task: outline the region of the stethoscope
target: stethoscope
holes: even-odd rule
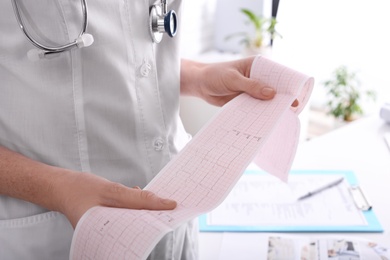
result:
[[[34,60],[38,60],[44,58],[48,58],[60,53],[76,48],[81,48],[90,46],[95,41],[91,34],[86,33],[88,22],[88,9],[86,0],[81,0],[81,4],[83,16],[83,23],[82,28],[77,38],[72,42],[54,47],[45,45],[40,43],[31,36],[27,30],[24,22],[21,16],[17,0],[11,0],[16,18],[22,31],[28,39],[37,49],[29,50],[28,55],[29,59]],[[149,14],[149,29],[152,40],[156,43],[161,42],[165,31],[170,37],[175,37],[177,30],[177,18],[176,14],[173,10],[167,11],[167,5],[166,0],[161,0],[160,5],[155,5],[151,6]]]

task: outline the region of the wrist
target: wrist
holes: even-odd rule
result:
[[[11,197],[27,201],[41,206],[50,210],[58,210],[58,202],[56,194],[59,181],[58,180],[63,170],[59,168],[48,165],[38,161],[33,160],[19,153],[14,152],[4,147],[0,147],[0,194]]]
[[[207,66],[207,64],[194,61],[188,60],[183,59],[181,63],[180,86],[180,93],[183,95],[200,97],[201,95],[199,94],[201,86],[203,85],[203,81],[202,83],[204,71]]]

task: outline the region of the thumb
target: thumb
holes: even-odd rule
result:
[[[137,194],[139,201],[139,202],[140,209],[161,210],[165,210],[174,209],[177,205],[177,203],[173,200],[159,197],[154,193],[150,191],[146,190],[134,190]]]
[[[241,83],[237,85],[240,86],[241,91],[242,91],[257,99],[267,100],[271,99],[275,96],[276,92],[274,89],[257,80],[254,79],[243,77],[242,76]]]

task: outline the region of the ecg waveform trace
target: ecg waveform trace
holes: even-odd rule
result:
[[[178,204],[177,208],[171,211],[158,211],[136,210],[101,207],[94,207],[87,212],[78,223],[72,242],[70,259],[146,259],[159,240],[168,232],[173,230],[181,224],[215,208],[224,200],[237,182],[246,168],[260,151],[265,156],[273,151],[262,150],[267,141],[274,131],[289,136],[282,131],[290,131],[286,129],[276,130],[281,121],[291,122],[290,130],[300,131],[290,118],[297,118],[297,114],[301,111],[307,100],[313,86],[312,78],[264,58],[258,56],[252,66],[251,77],[275,88],[278,94],[271,100],[265,101],[254,99],[246,94],[242,94],[231,101],[221,109],[214,119],[209,122],[177,156],[173,158],[145,188],[162,197],[176,200]],[[271,173],[283,179],[288,173],[289,167],[288,163],[294,157],[297,140],[288,140],[284,152],[288,155],[283,167],[277,168]],[[297,98],[300,102],[299,108],[290,108],[291,104]],[[277,160],[276,156],[268,156],[269,160]]]

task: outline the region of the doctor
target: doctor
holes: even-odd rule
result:
[[[204,64],[180,59],[178,55],[178,37],[170,38],[165,36],[159,44],[153,42],[149,30],[149,10],[154,1],[93,0],[88,2],[88,32],[94,36],[94,43],[87,48],[75,49],[35,61],[28,60],[27,53],[33,47],[18,26],[10,0],[2,0],[0,4],[0,243],[0,259],[68,259],[73,230],[81,216],[90,208],[97,205],[151,210],[174,209],[176,202],[162,198],[142,189],[190,139],[179,118],[179,94],[192,95],[203,99],[212,104],[221,106],[243,91],[259,99],[271,99],[275,93],[272,89],[248,78],[253,58],[217,64]],[[53,45],[71,41],[77,37],[83,22],[80,0],[18,0],[21,13],[31,34],[41,41]],[[196,223],[192,221],[165,236],[150,255],[149,259],[197,259]],[[174,0],[169,2],[169,9],[175,9],[180,19],[181,0]]]

